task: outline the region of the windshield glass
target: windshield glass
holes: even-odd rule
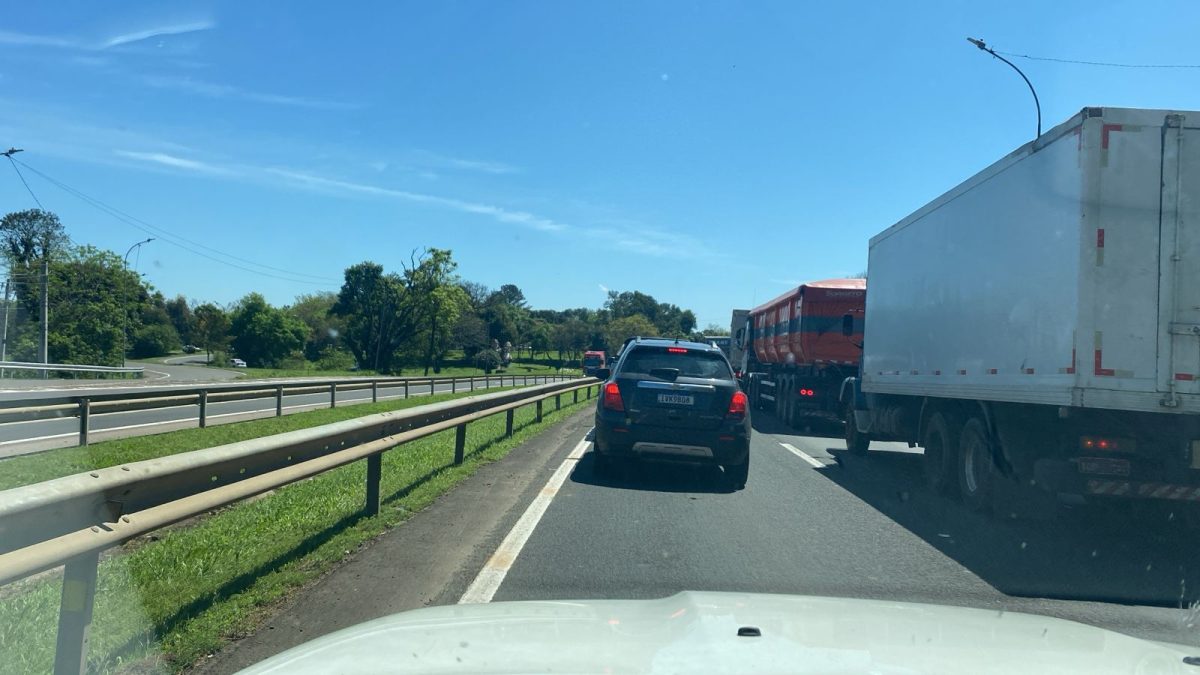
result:
[[[549,2],[324,2],[4,2],[0,32],[0,673],[227,674],[339,630],[412,610],[429,633],[368,637],[341,667],[586,672],[686,672],[829,668],[828,655],[880,672],[1067,669],[1128,671],[1200,653],[1200,48],[1200,4],[1065,0],[1053,3]],[[762,646],[775,660],[725,663]],[[509,615],[499,640],[489,611]]]

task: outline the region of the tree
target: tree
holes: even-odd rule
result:
[[[229,338],[230,320],[228,314],[221,308],[211,303],[207,303],[197,306],[193,311],[195,322],[195,337],[206,350],[208,358],[211,362],[213,350],[222,351],[226,348]]]
[[[174,327],[169,324],[158,323],[139,327],[132,337],[132,357],[137,358],[144,358],[167,355],[180,347],[180,339]]]
[[[69,240],[59,219],[54,213],[38,209],[8,213],[0,221],[0,243],[3,247],[3,254],[8,264],[10,277],[18,281],[15,287],[18,305],[27,312],[33,326],[40,325],[42,310],[40,297],[43,280],[41,263],[53,260],[55,255],[67,249]]]
[[[550,324],[543,320],[539,319],[533,319],[527,332],[526,338],[530,353],[530,359],[535,358],[535,352],[547,352],[551,349],[552,343],[552,329]]]
[[[413,334],[414,322],[412,307],[405,304],[403,280],[394,274],[385,275],[381,265],[371,262],[363,262],[347,268],[344,274],[344,283],[331,310],[334,315],[343,319],[346,325],[341,339],[360,365],[381,372],[390,372],[396,351]]]
[[[187,300],[183,295],[178,295],[173,299],[167,300],[165,304],[166,312],[182,344],[194,344],[196,339],[193,334],[195,329],[195,318]]]
[[[466,294],[473,310],[477,313],[482,311],[492,293],[485,284],[463,280],[458,283]]]
[[[551,337],[554,348],[558,350],[560,357],[560,367],[564,365],[561,361],[564,357],[571,361],[579,361],[582,351],[589,345],[590,335],[590,327],[586,322],[578,318],[572,318],[555,327]]]
[[[233,351],[251,366],[268,367],[277,366],[282,359],[303,346],[309,329],[303,322],[280,309],[270,306],[260,293],[250,293],[242,298],[233,309],[230,327]]]
[[[504,284],[494,295],[498,296],[501,301],[513,307],[526,308],[526,299],[519,287],[513,284]]]
[[[466,358],[470,360],[480,351],[486,348],[489,342],[486,323],[470,310],[461,313],[451,332],[450,345],[462,349]]]
[[[728,327],[723,327],[714,323],[710,323],[701,331],[703,335],[712,336],[728,336],[730,335]]]
[[[131,336],[141,327],[140,310],[150,299],[145,286],[137,275],[126,270],[117,254],[88,246],[66,249],[49,267],[49,301],[54,310],[50,313],[48,342],[50,362],[101,365],[120,365],[125,324],[124,312],[132,307],[129,317]],[[29,356],[36,354],[36,328],[31,326],[27,333],[28,339],[19,341]]]
[[[612,320],[607,325],[604,330],[606,343],[609,350],[614,351],[620,348],[626,338],[637,336],[649,337],[658,336],[657,329],[649,319],[639,314]]]
[[[317,361],[339,347],[341,335],[345,328],[345,318],[331,312],[338,299],[337,294],[329,291],[298,296],[294,304],[286,308],[287,312],[304,323],[309,328],[304,348],[304,357],[310,361]]]

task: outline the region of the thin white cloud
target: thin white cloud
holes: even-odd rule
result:
[[[208,18],[194,21],[157,26],[110,37],[101,44],[100,48],[105,49],[156,37],[177,35],[209,30],[216,27],[216,23]]]
[[[437,168],[472,171],[499,175],[517,173],[521,170],[518,167],[498,161],[453,157],[427,151],[422,151],[417,154],[418,163]]]
[[[600,290],[607,295],[608,294],[610,289],[606,286],[603,284],[598,284]]]
[[[125,32],[98,40],[90,40],[74,36],[33,34],[4,30],[0,30],[0,44],[16,46],[28,46],[91,51],[99,51],[137,42],[151,38],[178,35],[208,30],[216,27],[216,23],[210,19],[205,18],[153,26],[133,31]]]
[[[173,168],[214,175],[232,175],[236,172],[228,168],[159,152],[143,152],[120,150],[115,150],[114,154],[126,158],[156,164]]]
[[[417,203],[436,205],[467,213],[489,216],[500,222],[520,225],[547,232],[557,232],[567,230],[568,226],[540,216],[523,211],[512,210],[497,206],[438,196],[333,179],[285,169],[269,168],[265,170],[274,175],[305,186],[394,198]]]
[[[334,110],[348,110],[360,108],[358,104],[340,101],[334,101],[251,91],[230,85],[209,82],[188,77],[158,76],[144,76],[141,82],[156,88],[176,90],[213,98],[230,98],[268,104]]]

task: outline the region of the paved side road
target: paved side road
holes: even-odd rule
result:
[[[96,414],[91,414],[89,438],[92,442],[124,437],[152,434],[198,426],[199,405],[187,405],[168,408]],[[74,416],[59,419],[48,419],[0,425],[0,459],[58,448],[78,445],[79,421]],[[206,418],[208,424],[213,425],[274,416],[276,403],[274,397],[209,403]],[[327,393],[284,395],[283,412],[287,414],[329,406],[331,396]],[[371,402],[371,390],[338,391],[336,399],[338,405]],[[457,385],[439,384],[434,386],[433,393],[447,393],[487,389],[482,382],[462,382]],[[406,390],[403,385],[378,387],[379,400],[403,398]],[[408,387],[408,396],[428,396],[431,392],[429,384]],[[497,382],[492,382],[492,389],[501,385]],[[52,396],[63,396],[62,391]]]
[[[481,579],[490,578],[485,601],[663,597],[686,589],[821,595],[935,603],[1035,613],[1079,621],[1151,639],[1200,646],[1196,613],[1183,608],[1200,595],[1200,542],[1173,525],[1097,511],[1056,513],[1042,520],[1002,521],[971,513],[955,501],[928,493],[920,482],[919,453],[897,444],[885,444],[865,458],[845,456],[843,443],[832,434],[797,434],[761,412],[755,420],[750,481],[745,490],[730,492],[718,471],[670,465],[640,465],[620,479],[603,480],[594,473],[586,439],[591,410],[575,415],[553,442],[532,443],[483,471],[331,574],[270,620],[268,628],[215,658],[202,672],[226,673],[326,632],[400,610],[477,598]]]

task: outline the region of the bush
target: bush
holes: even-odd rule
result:
[[[319,357],[314,363],[315,368],[319,370],[350,370],[355,364],[354,358],[350,353],[340,350],[332,348],[327,348],[321,352]]]
[[[173,326],[161,324],[156,324],[140,328],[133,340],[131,353],[134,358],[147,358],[167,355],[180,348],[180,341],[177,333]]]
[[[486,373],[490,373],[497,369],[500,364],[500,358],[495,351],[489,349],[478,352],[475,357],[475,365]]]

